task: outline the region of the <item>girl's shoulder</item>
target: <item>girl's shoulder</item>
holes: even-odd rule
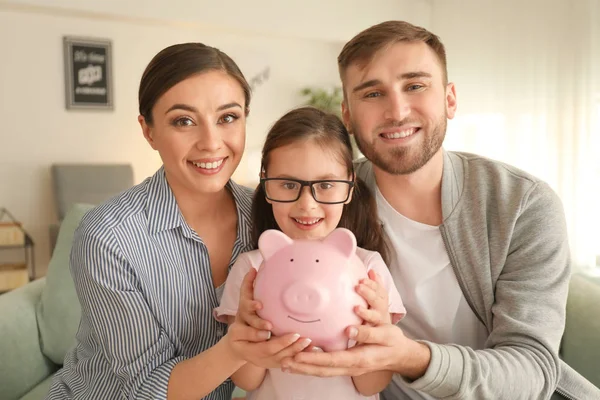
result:
[[[259,268],[263,260],[262,255],[259,250],[253,250],[240,254],[235,263],[241,266],[248,270],[250,267],[254,267],[255,269]]]
[[[379,252],[375,251],[368,250],[357,246],[356,254],[369,270],[373,268],[373,266],[380,263],[385,264]]]

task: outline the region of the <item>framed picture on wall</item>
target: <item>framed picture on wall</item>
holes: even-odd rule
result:
[[[66,109],[102,109],[113,110],[112,70],[112,63],[111,40],[74,37],[64,36],[63,41],[65,64]]]

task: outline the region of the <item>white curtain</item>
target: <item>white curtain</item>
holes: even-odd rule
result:
[[[444,148],[478,153],[509,163],[540,177],[550,184],[562,199],[566,214],[573,259],[577,268],[594,268],[600,255],[600,0],[506,0],[501,2],[482,0],[434,0],[431,30],[440,36],[447,48],[449,79],[457,84],[458,114],[450,124]]]

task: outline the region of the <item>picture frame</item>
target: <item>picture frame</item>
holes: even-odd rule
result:
[[[112,41],[104,39],[64,36],[63,41],[65,69],[65,89],[66,109],[89,109],[112,110],[114,106],[113,97],[112,66]]]

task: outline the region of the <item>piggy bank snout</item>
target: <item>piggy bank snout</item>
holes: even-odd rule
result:
[[[300,314],[304,315],[314,313],[326,307],[329,302],[329,294],[328,290],[318,284],[309,284],[305,282],[294,282],[283,291],[283,303],[288,310],[296,314]]]

